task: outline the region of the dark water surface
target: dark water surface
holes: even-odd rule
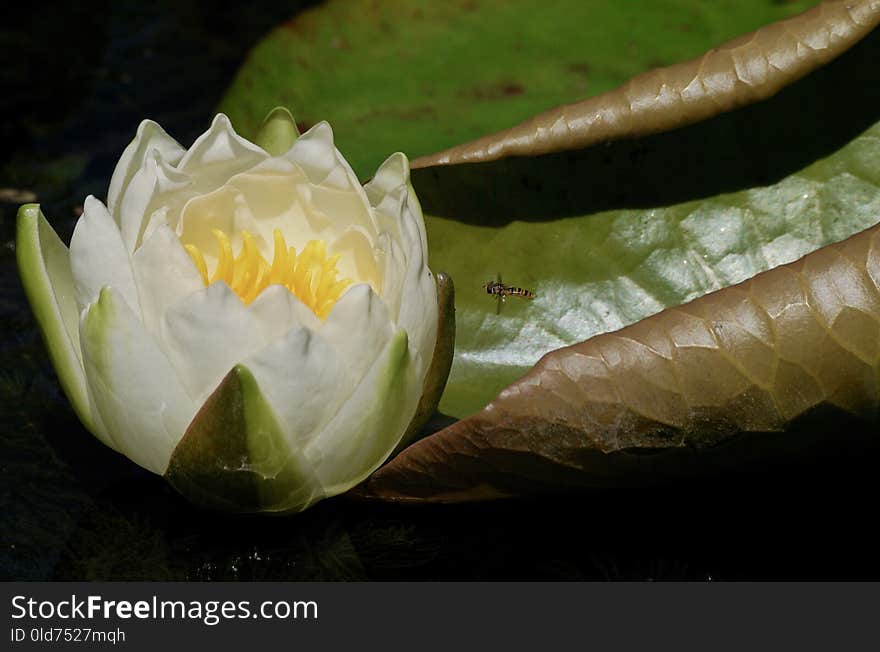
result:
[[[253,1],[235,4],[182,2],[132,3],[108,2],[8,10],[0,48],[12,61],[0,67],[3,159],[0,165],[0,188],[9,189],[0,200],[0,548],[0,579],[624,579],[879,578],[875,463],[851,454],[813,464],[652,490],[600,492],[558,498],[458,506],[407,508],[334,499],[291,518],[226,517],[193,509],[160,479],[104,447],[81,427],[59,390],[19,284],[14,259],[14,220],[17,207],[32,192],[63,239],[68,240],[82,200],[89,192],[104,198],[115,161],[144,116],[155,119],[185,145],[206,128],[225,87],[250,46],[273,25],[308,3]]]

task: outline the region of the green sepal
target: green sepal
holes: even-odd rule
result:
[[[279,106],[270,111],[264,120],[257,134],[254,142],[273,156],[279,156],[287,152],[294,144],[300,134],[295,121],[291,113],[287,108]]]
[[[172,454],[165,476],[171,485],[192,502],[207,508],[239,513],[260,512],[288,513],[302,511],[324,496],[320,486],[299,452],[293,449],[282,433],[272,409],[262,394],[252,373],[244,365],[237,365],[227,375],[198,412]]]
[[[24,204],[18,211],[16,229],[16,257],[22,284],[42,335],[63,390],[80,420],[86,428],[104,440],[95,425],[89,402],[87,386],[79,350],[78,315],[68,250],[43,215],[38,204]]]

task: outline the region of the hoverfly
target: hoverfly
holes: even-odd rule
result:
[[[497,301],[496,314],[500,314],[501,304],[506,301],[506,297],[515,296],[531,300],[535,298],[536,294],[530,290],[519,287],[506,285],[502,282],[500,273],[495,281],[489,281],[481,286],[486,290],[487,294],[497,297]]]

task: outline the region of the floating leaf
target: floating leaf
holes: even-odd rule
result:
[[[663,312],[628,327],[549,354],[524,377],[507,388],[485,410],[411,446],[371,477],[363,492],[391,500],[457,501],[481,499],[567,487],[641,485],[693,473],[709,474],[726,467],[742,468],[777,458],[814,454],[845,447],[854,435],[878,442],[864,424],[876,422],[880,400],[880,225],[841,242],[821,249],[797,261],[761,274],[748,281]]]
[[[440,411],[458,417],[472,415],[551,350],[612,330],[742,280],[870,227],[880,219],[880,125],[880,67],[880,33],[875,32],[846,54],[768,100],[671,132],[570,152],[415,170],[413,180],[427,214],[431,262],[456,279],[457,335],[455,360]],[[528,288],[538,295],[533,301],[508,300],[499,313],[480,285],[500,274],[505,282]]]
[[[242,133],[256,134],[269,107],[280,105],[291,108],[304,128],[322,119],[332,123],[337,142],[360,177],[370,176],[390,152],[402,151],[411,157],[427,154],[512,125],[538,112],[612,89],[637,73],[694,57],[717,43],[813,6],[814,0],[744,0],[706,3],[692,0],[668,0],[646,3],[567,0],[542,4],[539,10],[528,0],[383,0],[330,0],[299,14],[270,33],[251,53],[220,105]]]
[[[412,446],[372,477],[360,494],[391,500],[460,501],[586,486],[643,485],[673,477],[845,449],[855,437],[862,451],[877,415],[880,318],[876,227],[782,268],[777,265],[875,224],[880,216],[880,122],[853,136],[880,116],[877,61],[880,42],[876,31],[846,54],[768,100],[677,131],[578,152],[423,170],[420,192],[430,209],[451,217],[432,221],[433,258],[467,228],[491,244],[490,255],[506,269],[538,260],[540,274],[570,279],[572,289],[559,300],[508,319],[519,331],[505,332],[487,309],[468,304],[464,284],[477,273],[472,257],[464,258],[472,273],[443,261],[459,281],[459,354],[445,401],[467,407],[478,405],[487,386],[499,381],[505,360],[530,343],[546,343],[546,335],[516,339],[519,333],[569,321],[599,334],[631,322],[639,310],[649,315],[718,288],[722,290],[624,328],[551,353],[480,412]],[[611,314],[621,324],[589,324]],[[766,269],[772,270],[738,286],[726,287]],[[449,229],[447,239],[437,237],[438,225]],[[476,207],[461,200],[479,196]],[[847,90],[835,101],[833,88]]]
[[[827,2],[792,18],[771,24],[711,49],[698,58],[648,72],[603,95],[549,110],[507,130],[414,161],[414,167],[494,160],[508,156],[532,155],[583,148],[601,142],[665,131],[766,98],[844,52],[880,23],[880,5],[874,0]]]

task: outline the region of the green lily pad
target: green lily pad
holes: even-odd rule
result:
[[[548,352],[621,327],[795,259],[874,225],[880,218],[880,75],[874,62],[880,54],[880,35],[876,31],[843,56],[766,101],[672,132],[566,153],[416,170],[412,178],[427,213],[432,263],[456,278],[457,337],[455,362],[439,409],[458,418],[476,412]],[[495,303],[480,286],[500,273],[507,284],[528,288],[538,295],[531,302],[510,297],[497,315]]]
[[[332,0],[302,13],[273,31],[254,48],[220,105],[242,134],[256,134],[268,109],[278,105],[289,107],[303,128],[323,119],[332,124],[339,147],[360,177],[368,178],[391,151],[404,151],[411,159],[512,125],[544,109],[607,91],[640,72],[690,58],[723,41],[816,5],[810,1],[741,0],[706,3],[695,0],[670,0],[642,3],[573,0],[536,5],[526,0],[465,0],[461,1],[399,0],[378,3],[367,0]]]

